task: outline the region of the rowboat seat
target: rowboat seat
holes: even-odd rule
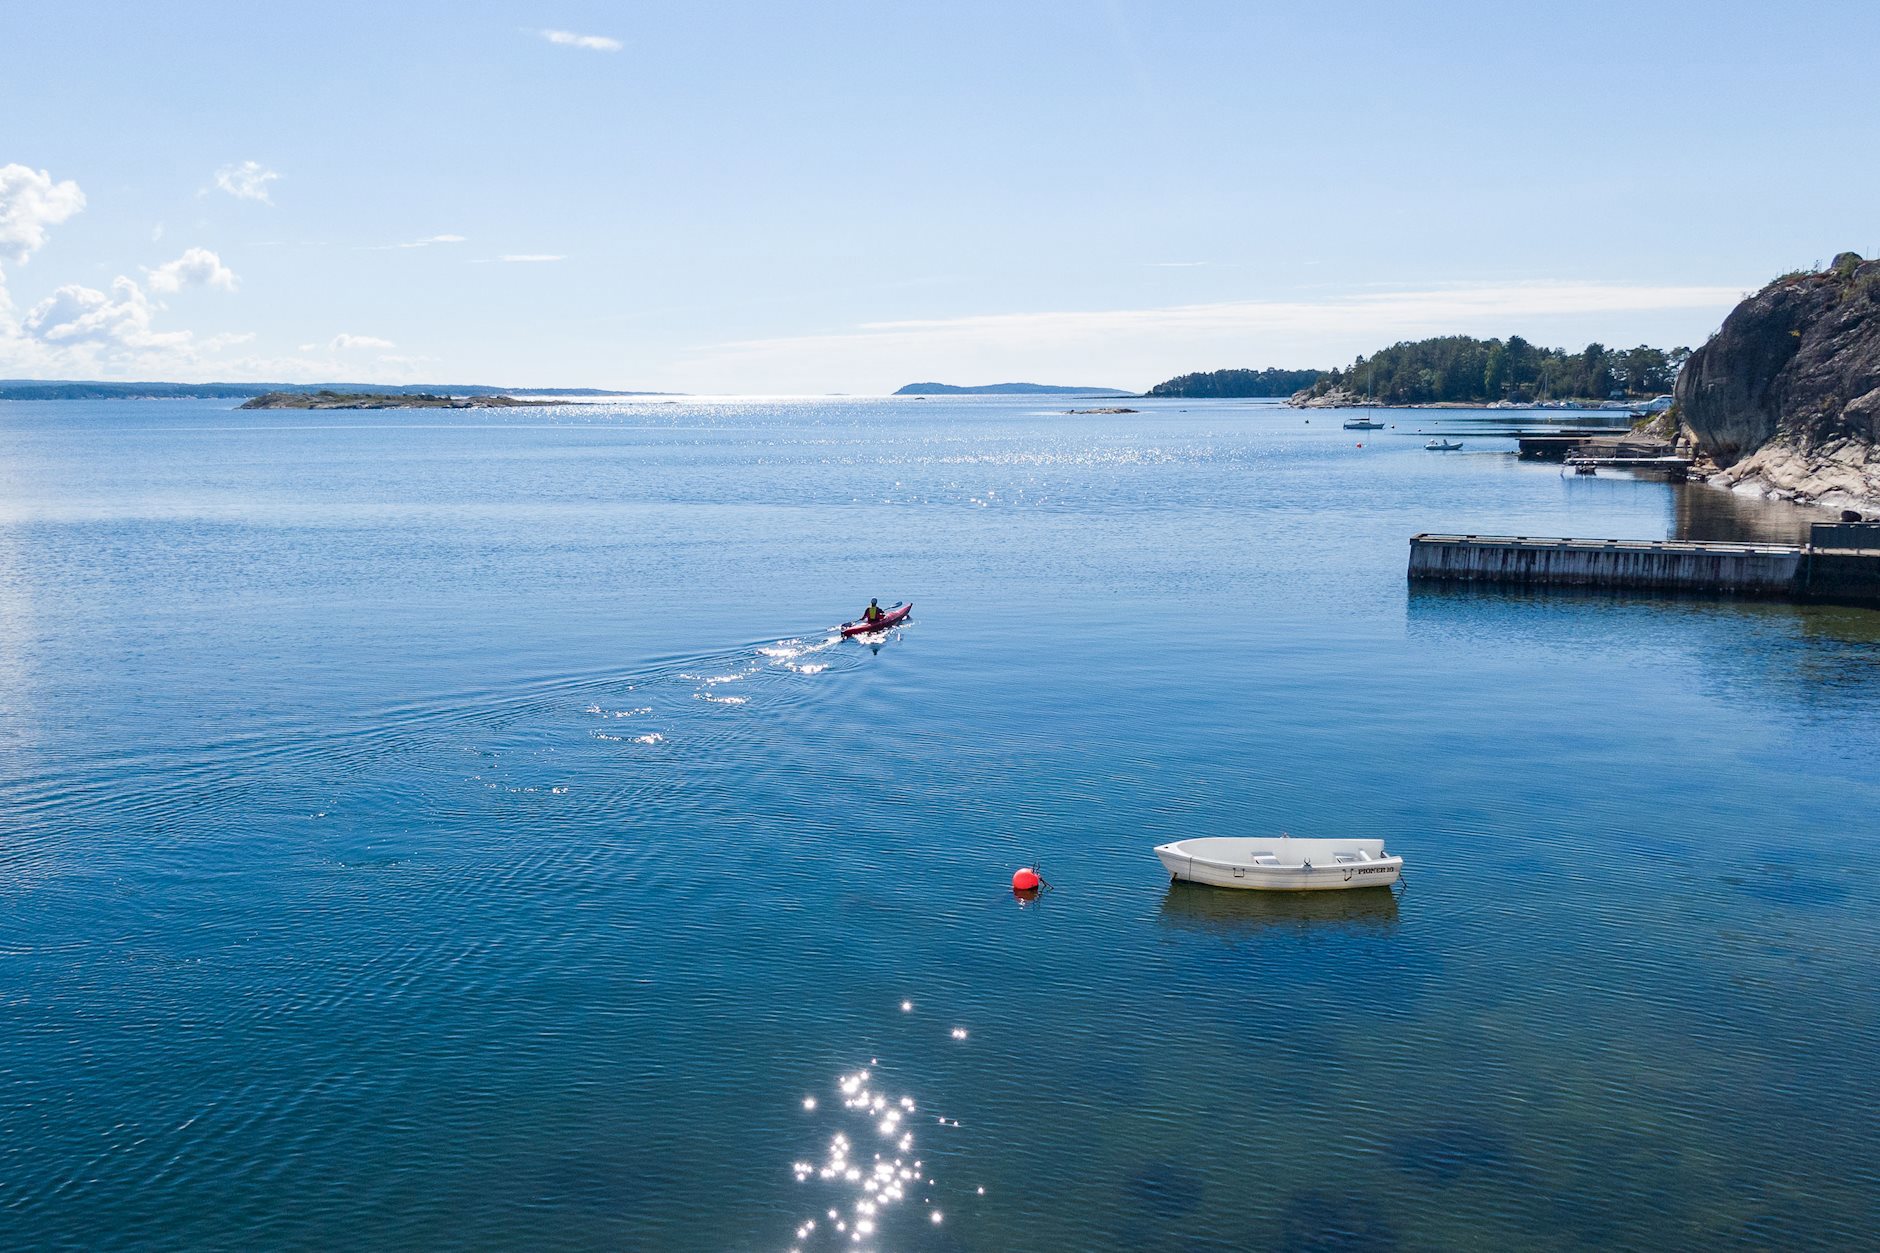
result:
[[[1260,853],[1250,857],[1251,864],[1258,865],[1275,866],[1279,864],[1277,854],[1267,853]]]

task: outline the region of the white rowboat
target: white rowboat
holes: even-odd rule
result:
[[[1337,839],[1280,837],[1268,838],[1228,837],[1200,837],[1157,846],[1156,855],[1174,879],[1224,887],[1276,891],[1317,891],[1391,886],[1399,880],[1403,858],[1385,854],[1382,839]]]

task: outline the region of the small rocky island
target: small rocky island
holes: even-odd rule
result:
[[[310,392],[276,391],[253,397],[238,407],[245,410],[270,409],[297,410],[371,410],[416,408],[439,409],[460,409],[530,407],[554,404],[552,401],[526,400],[500,394],[461,396],[425,393],[382,393],[321,390]]]

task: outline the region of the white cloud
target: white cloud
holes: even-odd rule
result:
[[[154,307],[136,282],[121,275],[113,281],[110,294],[76,284],[63,285],[28,311],[20,326],[27,337],[47,345],[70,347],[109,354],[123,350],[178,349],[192,339],[189,331],[155,332],[151,325]]]
[[[231,292],[236,288],[238,280],[234,272],[225,265],[216,253],[200,247],[190,247],[181,256],[146,272],[148,284],[153,292],[172,293],[180,291],[184,286],[195,285],[218,287]]]
[[[542,38],[554,44],[604,52],[620,52],[624,45],[620,40],[605,36],[581,34],[563,30],[543,29],[538,32]]]
[[[233,289],[237,278],[211,251],[195,247],[149,273],[148,288],[121,274],[104,291],[79,283],[63,284],[18,316],[0,274],[0,367],[38,376],[174,375],[187,370],[206,353],[216,353],[253,337],[245,333],[223,334],[199,340],[188,330],[158,330],[154,320],[164,307],[151,299],[150,292],[172,292],[192,283]],[[0,166],[0,259],[22,262],[47,242],[48,230],[85,208],[85,196],[73,181],[55,182],[48,173],[17,165]]]
[[[373,349],[388,349],[396,346],[392,341],[378,337],[340,333],[334,337],[329,346],[332,351],[339,351]]]
[[[70,180],[55,183],[47,170],[35,171],[22,164],[0,165],[0,259],[22,263],[47,241],[47,228],[65,221],[85,207],[85,196],[76,183]]]
[[[1239,366],[1330,367],[1399,339],[1441,334],[1522,335],[1550,343],[1619,342],[1696,342],[1743,296],[1741,288],[1717,286],[1652,286],[1542,281],[1354,292],[1311,300],[1255,300],[1141,309],[1015,313],[874,322],[826,334],[740,341],[700,348],[682,381],[708,387],[755,386],[760,390],[814,392],[836,385],[889,389],[914,377],[1005,378],[1092,385],[1143,386],[1184,370]]]
[[[237,198],[272,203],[267,184],[280,178],[280,174],[251,159],[237,164],[225,165],[215,172],[214,181],[217,188]]]

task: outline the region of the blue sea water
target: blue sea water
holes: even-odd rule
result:
[[[1063,402],[1005,399],[631,403],[479,412],[241,413],[214,401],[0,404],[0,1244],[7,1248],[1065,1249],[1838,1248],[1867,1242],[1879,1220],[1880,926],[1868,857],[1880,798],[1880,612],[1717,601],[1409,590],[1403,576],[1413,532],[1787,538],[1808,519],[1726,495],[1517,462],[1505,437],[1434,455],[1415,431],[1488,430],[1486,417],[1401,411],[1378,433],[1261,403],[1131,402],[1140,414],[1066,416]],[[1293,899],[1170,885],[1149,849],[1184,834],[1381,834],[1408,862],[1402,890]],[[917,603],[912,623],[875,647],[831,636],[872,595]],[[1032,903],[1012,897],[1010,872],[1035,860],[1055,887]]]

